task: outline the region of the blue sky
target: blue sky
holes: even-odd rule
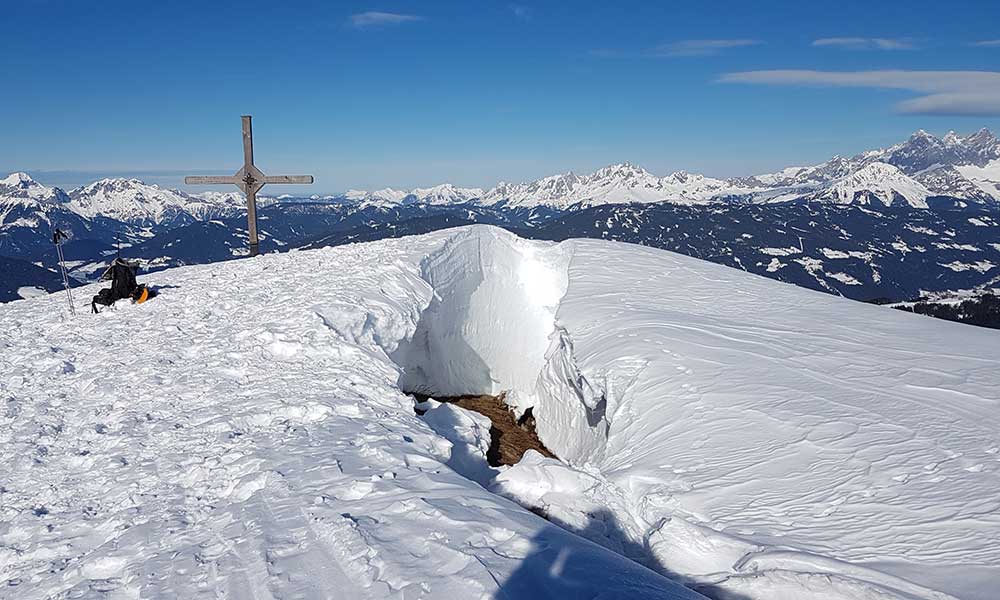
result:
[[[716,2],[491,2],[485,1],[245,2],[8,0],[0,44],[0,169],[28,171],[44,182],[67,186],[102,175],[133,174],[172,185],[182,173],[233,172],[240,165],[239,114],[253,113],[257,164],[271,174],[314,173],[312,192],[327,193],[353,188],[410,187],[450,181],[461,185],[489,187],[499,180],[525,180],[563,171],[587,172],[608,163],[630,160],[659,175],[680,169],[720,176],[751,174],[894,143],[920,127],[936,133],[1000,128],[1000,13],[999,2]]]

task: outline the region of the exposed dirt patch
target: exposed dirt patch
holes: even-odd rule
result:
[[[504,396],[474,395],[450,397],[432,397],[438,402],[454,404],[462,408],[476,412],[489,418],[491,422],[491,444],[486,458],[491,466],[510,465],[517,463],[528,449],[532,449],[550,458],[557,458],[540,441],[535,431],[534,420],[529,409],[519,421],[504,402]],[[413,395],[420,403],[431,396],[413,393]],[[423,414],[418,409],[416,414]]]

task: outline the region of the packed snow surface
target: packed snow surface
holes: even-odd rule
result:
[[[0,598],[98,597],[257,598],[629,598],[695,599],[701,596],[626,558],[564,530],[458,473],[485,464],[482,442],[490,428],[479,420],[458,414],[478,446],[445,428],[447,417],[428,424],[414,414],[413,401],[398,390],[399,368],[389,355],[414,334],[435,293],[422,277],[421,261],[441,251],[455,232],[435,236],[178,269],[139,278],[162,287],[157,298],[142,305],[119,303],[113,311],[64,319],[63,294],[6,304],[0,314]],[[88,298],[99,286],[76,289],[76,298]]]
[[[481,225],[408,238],[161,271],[140,279],[163,288],[151,302],[68,319],[61,294],[0,305],[0,598],[84,597],[433,598],[696,598],[676,580],[710,597],[749,599],[852,598],[993,598],[1000,575],[1000,333],[831,297],[664,251],[593,240],[541,244]],[[452,406],[429,403],[425,421],[399,387],[441,393],[491,393],[506,389],[517,412],[531,407],[541,439],[562,461],[530,453],[513,468],[489,469],[485,463],[487,420]]]

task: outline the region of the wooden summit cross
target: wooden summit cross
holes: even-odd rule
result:
[[[310,184],[315,181],[312,175],[296,176],[267,176],[254,165],[251,120],[251,115],[243,115],[242,120],[242,132],[244,156],[244,166],[232,176],[187,176],[184,180],[186,184],[234,184],[245,193],[247,200],[248,214],[249,248],[250,256],[257,256],[259,248],[256,213],[256,193],[266,184]]]

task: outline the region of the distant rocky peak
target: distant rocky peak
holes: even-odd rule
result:
[[[130,178],[119,177],[115,178],[104,178],[93,183],[85,187],[96,190],[99,189],[124,190],[134,188],[150,187],[159,189],[156,184],[147,184],[142,180],[135,178]]]
[[[672,173],[665,178],[668,181],[680,184],[703,180],[704,176],[700,174],[693,174],[683,170],[679,170]]]
[[[1000,141],[988,128],[982,128],[977,132],[967,137],[963,140],[964,144],[970,151],[979,153],[992,151],[1000,156]]]
[[[609,178],[626,178],[638,176],[649,175],[649,173],[644,169],[629,162],[623,162],[606,166],[600,169],[593,174],[594,178],[606,179]]]
[[[16,172],[12,173],[2,180],[0,180],[0,185],[13,187],[24,188],[41,185],[24,172]]]

